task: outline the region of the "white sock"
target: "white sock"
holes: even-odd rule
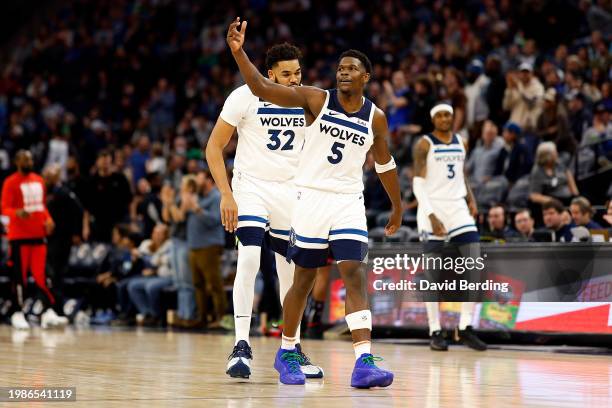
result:
[[[295,264],[287,262],[285,257],[277,253],[275,253],[276,268],[279,281],[279,291],[281,307],[283,305],[285,297],[293,282],[295,268]],[[300,329],[301,325],[298,325],[296,331],[295,336],[297,340],[296,343],[300,343]]]
[[[353,344],[355,354],[355,358],[357,359],[363,355],[364,353],[371,354],[371,341],[361,341]]]
[[[297,342],[297,338],[295,337],[288,337],[283,334],[282,336],[281,345],[281,349],[286,350],[294,350]]]
[[[425,302],[426,307],[428,320],[430,337],[435,331],[440,331],[441,329],[439,314],[439,306],[438,302]]]
[[[257,246],[244,246],[239,243],[238,248],[237,270],[233,288],[233,301],[236,339],[235,344],[242,340],[249,342],[249,335],[254,297],[254,291],[256,276],[260,266],[261,247]]]
[[[475,306],[473,302],[463,302],[461,306],[461,312],[459,324],[459,330],[465,330],[467,326],[471,325],[473,320],[474,314],[474,306]]]

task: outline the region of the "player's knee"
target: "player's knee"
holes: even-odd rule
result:
[[[341,272],[344,283],[348,291],[349,288],[356,289],[361,289],[365,284],[365,276],[362,272],[359,264],[353,265],[342,268],[342,272]]]

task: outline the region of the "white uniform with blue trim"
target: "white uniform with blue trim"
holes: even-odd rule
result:
[[[269,226],[273,249],[285,255],[292,209],[295,198],[295,190],[293,182],[299,160],[298,156],[304,143],[305,125],[304,111],[300,108],[283,108],[262,100],[253,94],[247,86],[243,85],[232,92],[227,99],[220,116],[227,123],[237,128],[238,136],[232,183],[233,194],[238,207],[238,238],[243,245],[260,245],[263,238],[263,230]]]
[[[328,90],[323,108],[313,123],[306,128],[306,137],[295,180],[297,191],[297,198],[291,223],[292,228],[288,256],[299,266],[310,268],[325,266],[329,251],[336,261],[351,260],[363,261],[367,255],[368,236],[363,193],[363,166],[368,151],[373,143],[372,121],[376,106],[369,100],[364,98],[362,107],[357,113],[346,113],[339,103],[336,90]]]
[[[429,134],[422,137],[430,143],[426,164],[425,189],[435,215],[445,227],[450,238],[472,231],[478,231],[474,220],[469,211],[466,201],[467,193],[464,176],[464,164],[466,157],[465,148],[460,135],[454,134],[450,144],[443,143],[433,135]],[[433,231],[429,217],[419,207],[417,211],[417,222],[419,233],[424,240],[445,240],[446,237],[434,236]]]

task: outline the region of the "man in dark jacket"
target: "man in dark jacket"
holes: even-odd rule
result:
[[[523,176],[530,173],[532,165],[532,160],[525,145],[518,141],[521,134],[521,128],[513,122],[510,122],[505,125],[503,135],[505,146],[501,150],[497,159],[496,168],[494,175],[504,175],[511,184]]]

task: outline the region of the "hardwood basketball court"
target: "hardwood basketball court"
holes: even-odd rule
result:
[[[280,340],[272,338],[253,338],[254,370],[250,380],[232,380],[224,374],[227,356],[233,345],[233,336],[116,328],[76,329],[69,328],[64,331],[43,331],[37,328],[27,332],[17,332],[6,326],[0,326],[0,386],[76,386],[77,402],[52,403],[52,407],[99,407],[261,407],[389,407],[565,407],[610,406],[612,402],[612,357],[608,354],[595,355],[553,352],[537,347],[497,347],[481,354],[457,345],[447,353],[433,352],[424,344],[399,344],[388,342],[374,342],[373,352],[386,358],[381,364],[395,372],[395,383],[387,389],[357,390],[349,386],[354,357],[350,343],[345,341],[303,341],[304,348],[314,362],[325,368],[325,380],[309,380],[305,386],[280,385],[272,364]],[[42,403],[3,403],[7,406],[42,406]]]

